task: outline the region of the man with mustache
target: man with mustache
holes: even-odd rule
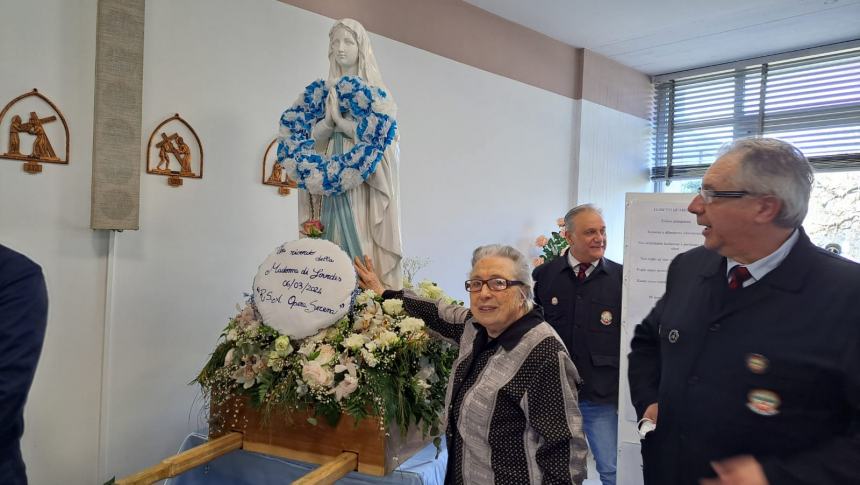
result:
[[[629,357],[629,378],[632,400],[639,416],[654,421],[657,427],[641,441],[646,484],[672,485],[853,484],[860,483],[860,343],[860,265],[812,245],[801,225],[808,207],[814,173],[804,155],[791,144],[776,139],[748,138],[737,140],[722,151],[703,177],[701,188],[688,207],[703,228],[704,245],[678,255],[669,266],[665,293],[645,320],[636,327]]]
[[[535,268],[533,275],[535,282],[535,300],[543,309],[546,321],[550,323],[562,339],[583,380],[579,393],[579,405],[589,446],[595,458],[597,469],[603,485],[615,485],[617,445],[617,415],[620,339],[622,266],[604,257],[606,242],[606,226],[599,209],[589,203],[572,208],[565,216],[565,238],[571,247],[566,254]]]

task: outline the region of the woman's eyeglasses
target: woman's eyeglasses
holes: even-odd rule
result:
[[[509,280],[502,278],[493,278],[488,280],[474,279],[465,280],[465,289],[469,292],[480,292],[485,283],[491,291],[502,291],[511,286],[523,285],[523,282],[515,280]]]

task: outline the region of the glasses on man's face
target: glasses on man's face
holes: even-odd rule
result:
[[[715,198],[741,198],[750,194],[746,191],[725,191],[705,189],[699,186],[698,193],[702,198],[707,205],[713,202]]]
[[[492,278],[487,280],[475,279],[470,279],[465,281],[465,289],[469,292],[480,292],[485,283],[489,289],[493,291],[502,291],[511,286],[523,285],[523,282],[515,280],[509,280],[502,278]]]

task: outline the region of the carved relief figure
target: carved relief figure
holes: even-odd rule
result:
[[[31,157],[42,160],[50,160],[54,161],[58,159],[45,132],[43,124],[57,120],[56,116],[52,116],[40,119],[35,112],[31,112],[30,117],[26,125],[28,129],[28,133],[36,137],[32,150]]]
[[[156,146],[159,150],[159,162],[155,170],[167,173],[170,173],[170,163],[169,156],[171,153],[175,154],[176,150],[171,141],[179,136],[175,133],[168,137],[165,133],[161,133],[160,135],[163,140],[156,144]]]
[[[282,176],[283,169],[282,165],[278,164],[279,163],[274,163],[272,167],[272,171],[267,181],[269,183],[274,183],[278,184],[282,183],[283,174]]]
[[[186,144],[181,136],[177,136],[176,141],[176,148],[174,153],[181,166],[181,175],[194,175],[191,166],[192,157],[191,154],[190,147]]]
[[[21,155],[20,150],[20,142],[19,133],[23,131],[27,131],[27,129],[22,123],[22,118],[18,115],[16,115],[11,118],[11,122],[9,132],[9,148],[6,155]]]

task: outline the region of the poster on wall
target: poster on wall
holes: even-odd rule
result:
[[[702,228],[696,224],[696,217],[686,210],[694,194],[677,194],[627,193],[625,207],[624,266],[622,302],[621,355],[626,356],[630,351],[630,343],[636,325],[644,319],[663,294],[669,264],[676,255],[701,245],[703,241]],[[618,438],[619,444],[617,481],[626,485],[643,484],[642,465],[636,414],[630,399],[627,377],[627,357],[620,359],[619,412]]]

